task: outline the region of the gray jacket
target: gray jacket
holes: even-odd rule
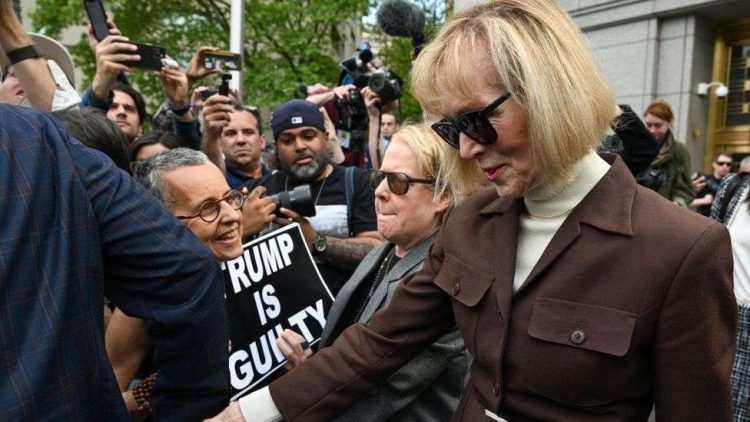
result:
[[[463,340],[456,329],[454,328],[407,364],[399,369],[335,420],[340,421],[447,421],[456,410],[470,364]],[[386,275],[375,291],[358,322],[366,324],[375,312],[388,304],[401,279],[421,269],[428,250],[434,239],[434,234],[419,244],[406,256],[400,259]],[[391,243],[387,242],[371,250],[339,293],[330,311],[319,343],[321,348],[329,346],[332,342],[330,336],[349,300],[357,287],[379,268]]]

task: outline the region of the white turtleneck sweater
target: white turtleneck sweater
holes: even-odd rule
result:
[[[543,182],[528,191],[524,198],[525,210],[520,216],[515,271],[513,283],[513,292],[516,293],[524,283],[553,237],[572,210],[583,200],[609,169],[610,165],[592,151],[576,163],[570,176],[564,180]]]

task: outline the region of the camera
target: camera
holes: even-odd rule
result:
[[[242,66],[241,56],[238,54],[230,51],[222,50],[212,50],[203,52],[202,57],[204,67],[209,70],[232,71],[240,71]]]
[[[291,190],[280,192],[274,195],[270,196],[276,206],[274,213],[281,218],[280,208],[283,207],[291,210],[305,217],[311,217],[316,215],[315,205],[313,199],[310,185],[302,185]]]
[[[232,75],[228,73],[226,73],[221,75],[221,83],[217,91],[219,95],[226,96],[228,96],[230,91],[229,85],[229,81],[232,79]]]
[[[402,86],[403,82],[399,76],[392,72],[386,69],[381,70],[372,74],[369,78],[367,86],[380,97],[381,104],[379,105],[383,106],[401,98],[402,94]]]
[[[398,99],[402,96],[402,92],[403,80],[397,75],[386,68],[382,68],[374,71],[370,69],[369,63],[374,59],[374,55],[370,49],[370,45],[366,42],[362,42],[359,47],[359,53],[351,57],[340,62],[341,72],[339,80],[339,85],[346,85],[351,84],[355,86],[357,90],[352,90],[349,100],[345,102],[344,106],[354,106],[364,109],[364,102],[358,90],[368,86],[374,93],[378,94],[381,100],[381,106],[389,103]]]
[[[207,88],[200,92],[200,96],[202,100],[202,101],[206,101],[207,99],[213,95],[218,94],[218,89],[214,88]]]

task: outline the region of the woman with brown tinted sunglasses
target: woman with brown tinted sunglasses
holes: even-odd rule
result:
[[[453,183],[437,183],[437,176],[446,148],[427,125],[404,127],[395,133],[384,155],[381,171],[371,171],[370,180],[375,192],[375,204],[379,233],[388,241],[370,252],[340,291],[328,316],[320,342],[320,349],[330,346],[346,327],[355,323],[367,323],[375,312],[388,304],[396,288],[404,277],[421,269],[429,247],[434,240],[443,213],[458,200],[469,194],[474,186],[480,186],[481,173],[477,172]],[[359,401],[337,419],[342,421],[421,420],[448,420],[457,407],[465,376],[468,370],[468,360],[464,344],[457,330],[453,329],[388,379],[380,383],[375,390]],[[289,361],[287,368],[295,367],[313,353],[302,347],[304,338],[290,330],[286,330],[277,342]],[[430,386],[425,386],[425,380],[431,380]]]

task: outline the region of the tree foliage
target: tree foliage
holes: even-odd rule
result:
[[[368,0],[245,0],[244,29],[244,102],[269,107],[292,97],[300,82],[312,83],[318,81],[329,84],[336,81],[338,73],[338,55],[343,43],[358,33],[361,16],[367,12]],[[228,50],[230,7],[229,0],[193,0],[189,1],[167,0],[107,0],[105,6],[124,35],[135,41],[163,46],[171,56],[185,65],[197,47],[207,44]],[[35,30],[56,37],[67,27],[87,23],[86,15],[81,0],[38,0],[32,23]],[[86,84],[94,76],[94,57],[83,36],[71,50],[77,65],[86,77]],[[149,99],[157,102],[162,98],[158,81],[150,72],[137,71],[128,76]],[[204,82],[218,86],[218,77]]]

